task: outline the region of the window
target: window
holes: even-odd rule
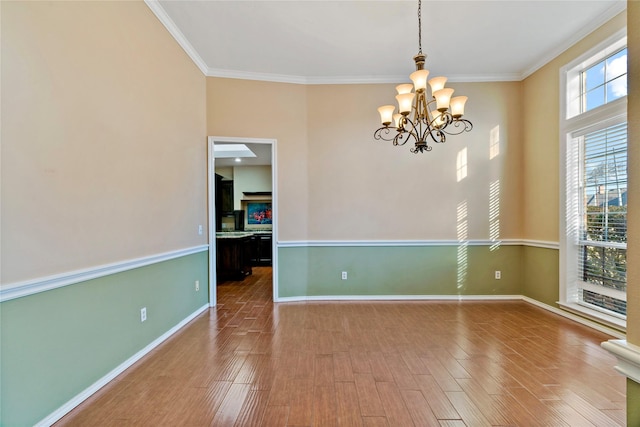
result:
[[[588,111],[627,95],[627,48],[624,48],[585,70],[580,73],[581,79],[581,101],[582,112]]]
[[[593,316],[622,327],[626,318],[626,253],[627,231],[627,126],[626,122],[627,60],[626,35],[618,34],[615,38],[591,51],[562,69],[563,88],[566,95],[561,125],[563,164],[564,208],[561,250],[561,305]]]
[[[579,301],[594,306],[622,315],[626,315],[626,239],[627,213],[627,127],[625,122],[600,130],[591,132],[574,139],[571,143],[577,145],[582,153],[580,161],[581,177],[579,196],[580,200],[578,268],[580,281],[578,283]]]

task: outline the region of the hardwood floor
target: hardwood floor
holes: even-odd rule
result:
[[[469,426],[625,426],[625,379],[613,370],[615,359],[599,347],[601,342],[612,338],[523,302],[348,302],[272,303],[271,267],[259,267],[242,282],[225,282],[218,285],[218,306],[205,313],[58,422],[57,426],[106,426],[113,425],[160,426]]]

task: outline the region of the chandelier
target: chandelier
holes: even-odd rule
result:
[[[422,52],[421,33],[421,0],[418,1],[418,27],[419,53],[413,57],[417,70],[410,75],[413,84],[401,84],[396,87],[398,107],[399,112],[394,115],[395,105],[385,105],[378,108],[383,126],[374,132],[375,140],[391,141],[394,146],[404,145],[409,141],[414,142],[414,147],[409,150],[413,153],[421,153],[427,151],[431,151],[433,147],[428,142],[442,143],[446,142],[446,135],[456,135],[474,128],[471,122],[462,118],[467,97],[463,96],[452,97],[454,89],[445,87],[447,77],[434,77],[428,81],[431,90],[429,95],[427,86],[429,71],[424,69],[424,65],[426,57]]]

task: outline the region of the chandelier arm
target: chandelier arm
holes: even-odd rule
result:
[[[398,133],[393,140],[392,145],[397,146],[402,146],[406,144],[409,140],[409,137],[413,135],[409,132],[403,131],[402,132],[398,132]],[[406,135],[406,140],[405,138]]]
[[[379,128],[374,131],[374,139],[379,140],[385,141],[389,141],[389,142],[393,140],[393,137],[388,137],[386,136],[390,134],[391,130],[392,129],[388,126],[384,126],[380,128]]]
[[[408,141],[412,139],[417,142],[419,139],[417,124],[408,117],[404,116],[402,123],[402,129],[397,129],[398,135],[396,135],[393,145],[405,145]]]
[[[412,139],[418,142],[418,137],[413,127],[410,130],[393,128],[388,126],[384,126],[374,131],[374,139],[388,142],[392,142],[392,145],[396,146],[400,146],[405,145],[408,141]],[[406,120],[410,123],[412,123],[410,120]],[[393,134],[392,131],[396,131]]]
[[[453,126],[447,126],[442,128],[443,132],[449,135],[458,135],[464,132],[470,132],[473,128],[473,124],[469,120],[463,119],[452,119],[450,124]]]
[[[446,142],[446,134],[442,129],[436,128],[429,128],[425,130],[425,131],[422,135],[422,139],[426,142],[428,138],[429,138],[436,143],[442,143]]]

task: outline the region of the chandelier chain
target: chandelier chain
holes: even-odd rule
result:
[[[419,54],[422,54],[422,42],[421,44],[422,38],[421,31],[422,27],[421,22],[421,0],[419,0],[418,5],[418,28]]]

